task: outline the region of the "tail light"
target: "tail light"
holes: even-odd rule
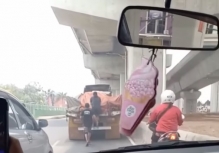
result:
[[[179,138],[178,137],[176,133],[173,133],[169,134],[168,138],[171,140],[175,140]]]

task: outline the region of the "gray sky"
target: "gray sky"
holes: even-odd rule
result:
[[[94,79],[90,71],[84,68],[82,53],[70,27],[67,27],[59,25],[53,13],[48,1],[44,0],[21,0],[17,1],[11,0],[0,0],[0,38],[1,68],[0,83],[13,83],[18,86],[21,87],[32,81],[38,81],[44,88],[51,88],[57,91],[62,91],[67,92],[71,95],[81,93],[85,84],[94,84]]]

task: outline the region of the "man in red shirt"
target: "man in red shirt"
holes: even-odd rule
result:
[[[171,131],[176,131],[178,130],[178,126],[181,126],[183,122],[183,116],[181,111],[178,107],[174,106],[173,105],[173,104],[175,100],[175,95],[173,91],[169,90],[165,90],[161,95],[161,101],[162,103],[156,107],[150,115],[149,124],[155,122],[157,123],[156,129],[157,130],[153,131],[152,138],[151,136],[152,143],[157,142],[161,134]]]

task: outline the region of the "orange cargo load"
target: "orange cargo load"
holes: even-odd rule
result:
[[[116,106],[121,106],[122,99],[121,95],[117,96],[109,96],[105,93],[99,92],[97,92],[98,95],[101,99],[101,106],[105,106],[109,103]],[[90,103],[90,100],[93,95],[93,92],[87,92],[79,96],[79,99],[81,103],[81,107],[82,106],[84,107],[86,103]]]
[[[122,99],[122,95],[114,96],[110,96],[103,92],[97,92],[98,96],[101,98],[101,102],[102,112],[103,113],[111,111],[120,111],[121,109]],[[93,92],[87,92],[80,95],[76,98],[68,97],[68,95],[66,99],[67,103],[67,108],[68,106],[67,112],[71,114],[72,113],[77,113],[81,111],[84,107],[86,103],[89,103],[90,105],[90,100],[93,95]]]
[[[101,92],[97,92],[97,93],[101,100],[101,106],[103,111],[111,110],[109,111],[116,110],[120,110],[122,102],[122,97],[121,95],[115,96],[109,96],[105,93]],[[90,100],[93,95],[93,92],[87,92],[79,96],[79,99],[81,103],[81,106],[84,107],[86,103],[89,103],[90,105]]]

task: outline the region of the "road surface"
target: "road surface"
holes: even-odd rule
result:
[[[50,119],[52,120],[48,120],[49,124],[50,125],[43,130],[48,134],[50,142],[53,147],[54,151],[54,153],[75,153],[73,152],[84,153],[93,152],[101,150],[112,149],[119,147],[131,145],[131,144],[127,138],[123,138],[118,140],[105,140],[101,139],[93,140],[90,145],[89,147],[85,147],[85,142],[83,141],[72,141],[68,139],[68,132],[67,123],[65,119]]]

